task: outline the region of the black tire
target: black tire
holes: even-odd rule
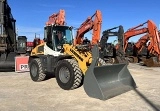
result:
[[[65,60],[60,60],[57,65],[55,73],[55,76],[58,84],[62,89],[67,90],[72,90],[77,88],[81,86],[82,82],[83,75],[81,69],[79,67],[77,62],[73,59],[63,59]],[[65,75],[63,71],[67,71],[65,73]],[[65,76],[67,77],[64,77]]]
[[[46,78],[46,74],[44,74],[42,67],[41,62],[39,58],[37,58],[33,59],[30,63],[30,76],[33,81],[38,82],[42,81]]]
[[[110,63],[106,63],[103,59],[99,58],[98,62],[100,66],[107,65],[113,65]]]
[[[101,66],[106,65],[106,63],[103,59],[99,58],[98,61],[99,65]]]

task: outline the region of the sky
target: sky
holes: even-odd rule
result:
[[[160,18],[160,7],[159,9],[160,0],[7,0],[10,7],[11,7],[11,11],[13,16],[16,20],[16,23],[17,33],[19,36],[24,35],[28,38],[28,41],[33,41],[35,34],[42,39],[43,39],[44,35],[44,28],[45,24],[48,20],[48,17],[54,13],[58,13],[60,9],[64,9],[65,11],[65,17],[67,25],[72,26],[78,28],[87,18],[88,17],[93,15],[96,11],[96,10],[100,10],[102,14],[102,27],[101,32],[108,29],[121,25],[124,27],[124,31],[127,31],[128,29],[143,23],[147,21],[148,20],[152,20],[156,25],[159,30]],[[130,41],[137,41],[141,36],[141,35],[130,38]],[[92,36],[92,30],[85,34],[85,36],[87,36],[90,40]],[[75,35],[77,31],[73,31],[73,35]],[[110,42],[114,39],[109,39]]]

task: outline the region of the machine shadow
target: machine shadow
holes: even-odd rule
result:
[[[15,69],[10,68],[12,69],[2,68],[4,69],[0,69],[0,73],[3,72],[15,72]]]
[[[160,111],[160,108],[159,108],[152,102],[148,99],[146,99],[148,98],[141,93],[141,92],[136,89],[133,90],[144,100],[144,101],[154,109],[154,111]]]
[[[46,81],[50,79],[55,78],[55,74],[53,73],[48,73],[47,71],[46,76],[46,77],[44,81]]]

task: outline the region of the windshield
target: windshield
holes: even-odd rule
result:
[[[55,26],[57,27],[53,28],[54,36],[55,34],[55,39],[59,39],[57,40],[61,43],[59,44],[72,44],[72,40],[73,36],[72,38],[72,32],[70,28],[66,26]]]
[[[69,44],[71,45],[73,40],[72,31],[72,29],[70,27],[66,26],[49,26],[45,27],[45,38],[47,42],[47,46],[56,51],[58,51],[62,49],[63,44]]]

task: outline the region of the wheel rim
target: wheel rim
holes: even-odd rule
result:
[[[35,64],[32,64],[31,69],[31,73],[34,78],[37,74],[38,70]]]
[[[59,77],[62,83],[67,83],[69,81],[70,77],[70,73],[68,68],[66,67],[62,67],[59,72]]]

